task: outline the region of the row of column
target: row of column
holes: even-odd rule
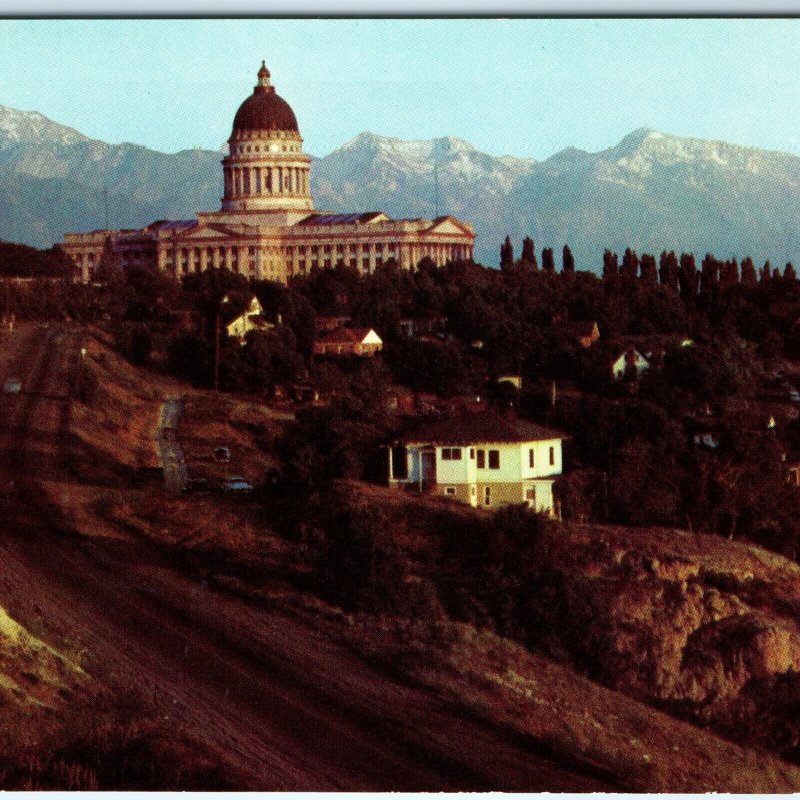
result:
[[[412,248],[411,258],[412,264],[412,268],[415,268],[421,259],[426,256],[430,257],[437,266],[442,266],[449,261],[468,260],[472,259],[472,247],[463,245],[443,244],[432,244],[428,245],[420,245]]]
[[[225,171],[225,191],[227,197],[250,197],[256,195],[262,195],[289,194],[307,196],[310,192],[308,169],[300,167],[228,167]]]

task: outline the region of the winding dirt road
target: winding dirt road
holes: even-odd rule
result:
[[[482,720],[476,720],[423,689],[403,685],[355,656],[326,632],[322,621],[306,622],[301,616],[253,606],[179,574],[161,554],[145,545],[91,540],[73,533],[57,509],[47,506],[37,480],[62,481],[67,495],[71,479],[62,470],[58,443],[68,421],[67,373],[72,360],[79,357],[77,330],[31,325],[0,341],[0,379],[13,375],[23,380],[23,390],[18,396],[0,395],[0,604],[21,621],[44,618],[58,630],[78,630],[90,654],[89,671],[98,682],[110,675],[155,697],[166,721],[179,720],[198,738],[225,755],[236,771],[242,790],[410,790],[608,791],[620,788],[539,753],[534,742],[522,741]]]

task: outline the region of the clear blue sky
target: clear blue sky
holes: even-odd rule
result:
[[[595,151],[612,145],[637,127],[800,153],[800,20],[518,20],[0,20],[0,105],[35,111],[110,143],[127,141],[170,152],[194,146],[217,148],[227,139],[235,110],[252,90],[260,60],[265,58],[278,91],[296,111],[307,152],[323,156],[363,130],[412,140],[451,135],[466,139],[483,151],[542,159],[569,145]]]

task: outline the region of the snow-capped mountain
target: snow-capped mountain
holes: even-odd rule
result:
[[[613,147],[593,154],[570,147],[543,161],[487,155],[455,136],[414,142],[364,132],[325,157],[313,160],[312,189],[317,209],[339,212],[383,210],[395,217],[429,217],[449,213],[474,224],[477,235],[476,257],[488,266],[498,264],[499,244],[508,232],[518,251],[523,236],[532,235],[538,248],[571,246],[579,269],[601,269],[603,249],[660,253],[662,249],[690,250],[700,257],[709,251],[722,258],[750,256],[780,265],[789,259],[800,263],[800,235],[795,216],[800,204],[800,158],[785,153],[765,151],[721,142],[678,137],[642,128],[628,135]],[[62,239],[63,233],[104,226],[106,190],[110,225],[117,227],[138,227],[159,218],[190,218],[199,210],[218,209],[222,190],[219,151],[191,150],[170,155],[127,143],[115,145],[92,139],[34,112],[22,112],[0,106],[0,238],[47,246]]]

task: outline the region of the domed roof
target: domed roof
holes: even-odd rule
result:
[[[270,74],[266,67],[264,61],[258,74],[258,83],[254,89],[253,94],[244,101],[239,108],[234,118],[232,136],[241,131],[278,131],[299,132],[297,121],[294,113],[286,101],[276,94],[274,87],[269,82]]]

